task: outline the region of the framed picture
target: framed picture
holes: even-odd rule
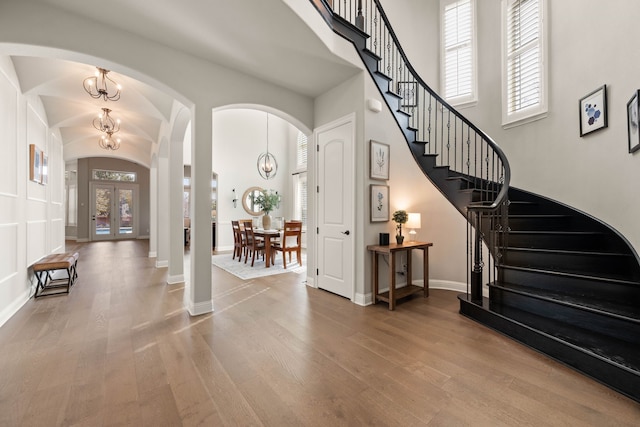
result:
[[[41,174],[41,184],[46,185],[48,184],[48,156],[43,153],[45,152],[41,152],[42,171]]]
[[[418,86],[417,82],[398,82],[398,86],[397,90],[398,94],[402,97],[401,103],[401,107],[413,107],[417,106],[418,96],[418,91],[417,93]]]
[[[389,180],[390,145],[371,140],[370,143],[370,179]]]
[[[30,152],[29,159],[30,160],[29,167],[29,176],[30,180],[40,183],[41,181],[41,151],[36,148],[35,144],[29,144],[29,154]]]
[[[592,132],[608,127],[607,106],[606,85],[603,85],[579,100],[580,134],[581,137]]]
[[[638,150],[640,150],[640,140],[639,119],[638,115],[639,111],[640,90],[637,90],[627,104],[628,130],[628,149],[629,153],[633,153]]]
[[[370,185],[370,218],[371,222],[385,222],[389,221],[389,186],[383,185]]]

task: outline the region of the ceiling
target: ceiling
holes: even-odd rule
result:
[[[148,2],[125,0],[110,0],[107,9],[118,13],[95,13],[105,8],[105,2],[94,0],[34,0],[62,9],[90,20],[97,21],[140,36],[208,61],[231,68],[313,98],[358,72],[356,67],[332,54],[312,30],[281,0],[243,0],[239,1],[215,0],[154,0],[152,8]],[[35,94],[41,98],[50,127],[59,127],[65,148],[65,159],[111,154],[97,147],[98,133],[91,125],[92,120],[100,113],[102,105],[111,108],[113,117],[123,119],[119,135],[127,145],[127,150],[120,149],[117,155],[128,157],[142,164],[148,165],[163,122],[169,120],[174,98],[144,83],[114,72],[109,75],[123,86],[122,98],[118,102],[108,103],[92,99],[83,89],[81,81],[95,72],[94,64],[82,64],[55,59],[12,56],[23,92]]]

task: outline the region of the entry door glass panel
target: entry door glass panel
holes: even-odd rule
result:
[[[111,235],[112,225],[112,211],[113,201],[112,199],[113,193],[111,188],[97,187],[95,190],[95,233],[96,237],[107,237]]]
[[[119,222],[118,233],[121,235],[131,235],[134,231],[133,227],[134,221],[134,212],[133,189],[118,189],[119,197]]]

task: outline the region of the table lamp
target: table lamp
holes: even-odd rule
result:
[[[410,229],[409,236],[409,241],[415,241],[416,232],[415,229],[421,229],[421,213],[408,213],[408,220],[404,227]]]

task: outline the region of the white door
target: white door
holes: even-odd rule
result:
[[[92,197],[91,204],[92,208],[91,215],[91,236],[92,240],[103,240],[135,238],[138,236],[137,223],[137,184],[127,184],[123,183],[113,184],[102,184],[92,183],[91,188],[91,193]]]
[[[354,274],[354,203],[355,196],[354,181],[355,172],[354,156],[354,115],[345,118],[316,130],[318,183],[317,199],[318,221],[317,251],[318,257],[318,272],[317,281],[318,287],[353,300],[355,291]]]

